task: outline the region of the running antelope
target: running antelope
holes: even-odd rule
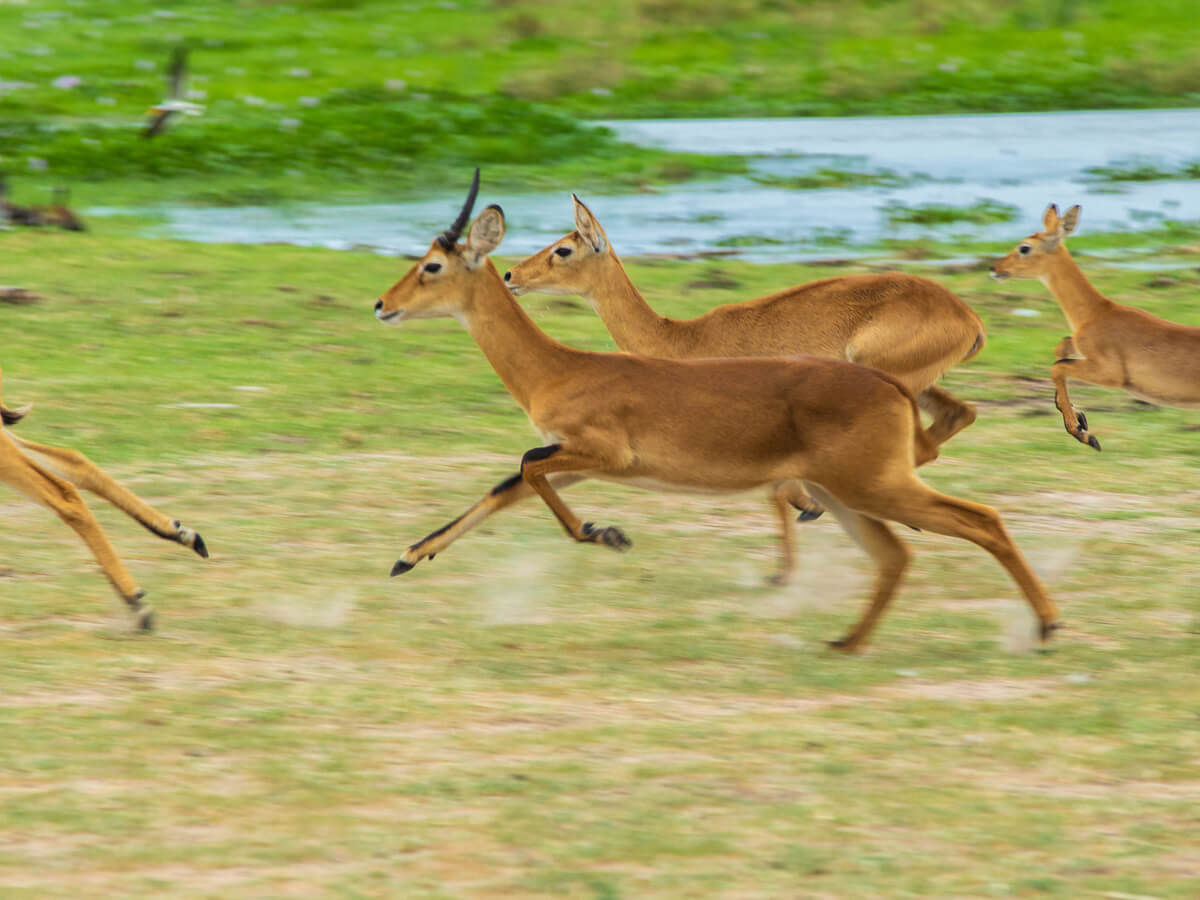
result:
[[[655,313],[635,287],[592,212],[573,194],[576,230],[508,270],[503,277],[516,295],[532,292],[579,295],[591,302],[621,350],[668,359],[791,355],[801,353],[844,360],[877,368],[895,377],[917,396],[918,403],[934,418],[928,434],[937,446],[976,420],[975,409],[934,384],[949,368],[976,355],[985,343],[984,326],[976,313],[957,296],[931,280],[901,273],[846,275],[798,285],[772,295],[718,307],[691,320],[670,319]],[[773,581],[786,582],[793,572],[794,532],[789,504],[802,510],[801,521],[817,518],[822,510],[796,484],[786,484],[770,490],[781,527],[782,566]]]
[[[742,491],[801,480],[876,562],[877,578],[870,606],[859,622],[835,646],[850,651],[862,645],[891,599],[911,556],[884,520],[971,540],[991,553],[1011,574],[1039,619],[1043,640],[1058,626],[1058,610],[1013,543],[994,509],[934,492],[915,475],[915,465],[936,455],[936,447],[922,428],[916,398],[898,379],[874,369],[818,357],[670,360],[626,354],[582,352],[560,344],[541,331],[518,304],[488,257],[506,233],[503,212],[491,205],[475,219],[463,244],[458,241],[471,213],[478,188],[478,169],[468,197],[455,222],[375,305],[376,319],[396,326],[411,319],[453,316],[467,328],[508,390],[544,437],[545,444],[525,452],[519,469],[460,517],[408,548],[391,570],[395,576],[440,552],[489,515],[534,492],[543,499],[573,540],[624,550],[631,544],[620,529],[580,521],[555,490],[588,477],[652,489],[710,493]]]
[[[204,559],[209,555],[204,541],[198,533],[154,509],[97,467],[79,451],[53,447],[22,439],[6,430],[0,438],[0,481],[56,512],[85,542],[117,592],[133,614],[138,629],[149,630],[153,628],[153,608],[142,601],[145,594],[127,570],[79,493],[78,487],[89,491],[111,503],[157,536],[191,548]],[[30,408],[10,409],[0,402],[0,419],[5,427],[14,425],[25,416]],[[44,465],[21,451],[29,451],[43,461]]]
[[[1073,331],[1056,346],[1056,360],[1050,370],[1055,389],[1055,405],[1062,414],[1065,430],[1079,441],[1100,451],[1100,442],[1089,431],[1087,416],[1073,407],[1067,389],[1067,378],[1123,389],[1134,396],[1161,405],[1177,407],[1200,407],[1200,328],[1166,321],[1138,308],[1122,305],[1103,296],[1089,283],[1068,252],[1063,240],[1077,229],[1081,206],[1073,206],[1060,218],[1057,207],[1051,203],[1044,215],[1044,231],[1029,236],[992,267],[992,276],[1000,280],[1013,276],[1038,278],[1050,289]]]

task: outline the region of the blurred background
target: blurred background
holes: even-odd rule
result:
[[[1200,122],[1193,112],[1160,111],[1200,104],[1200,23],[1189,0],[862,0],[795,2],[776,0],[622,0],[618,2],[304,2],[176,3],[7,1],[0,4],[0,167],[8,174],[10,202],[43,202],[58,185],[93,215],[133,215],[162,234],[207,240],[275,241],[412,250],[443,218],[447,198],[459,194],[475,164],[484,169],[484,196],[509,209],[512,253],[532,251],[569,221],[565,191],[610,195],[596,210],[622,236],[623,253],[735,254],[758,260],[816,258],[918,237],[1007,237],[1018,214],[1024,229],[1046,202],[1085,202],[1087,229],[1135,231],[1188,219],[1200,173]],[[174,117],[154,139],[143,138],[146,109],[167,95],[170,56],[180,46],[190,51],[179,98],[201,109]]]

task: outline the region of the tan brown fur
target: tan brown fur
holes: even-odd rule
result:
[[[1076,229],[1081,208],[1075,205],[1062,217],[1053,203],[1044,213],[1044,231],[1029,236],[992,267],[993,277],[1036,277],[1050,289],[1073,331],[1056,346],[1057,361],[1049,369],[1055,386],[1055,402],[1062,415],[1065,429],[1076,439],[1099,450],[1099,440],[1089,432],[1087,417],[1073,407],[1067,389],[1068,378],[1125,390],[1135,396],[1157,404],[1176,407],[1200,407],[1200,327],[1185,325],[1158,318],[1139,308],[1119,304],[1103,296],[1088,281],[1068,252],[1063,240]]]
[[[143,602],[144,592],[133,579],[79,493],[81,487],[113,504],[159,537],[190,547],[203,557],[208,557],[206,546],[199,534],[162,514],[135,495],[77,451],[35,443],[5,431],[0,436],[0,481],[55,512],[75,531],[89,548],[116,591],[133,613],[137,627],[148,630],[153,624],[152,608]],[[0,403],[5,425],[16,423],[29,409],[9,410]]]
[[[1043,638],[1057,625],[1058,611],[1009,538],[995,510],[934,492],[915,476],[917,458],[936,452],[921,428],[914,395],[899,380],[873,369],[815,357],[670,360],[625,354],[590,353],[566,347],[540,331],[513,298],[488,258],[504,235],[503,213],[491,206],[477,217],[464,244],[434,242],[422,259],[378,300],[375,316],[391,325],[418,318],[454,316],[466,326],[514,398],[547,441],[524,455],[520,475],[502,483],[463,516],[408,549],[392,570],[395,575],[440,551],[492,513],[529,492],[539,494],[574,540],[625,548],[629,543],[619,529],[583,523],[563,502],[555,487],[584,478],[597,478],[650,488],[707,492],[739,491],[805,481],[876,562],[878,574],[869,612],[837,646],[850,650],[861,646],[894,593],[908,561],[908,551],[883,520],[970,539],[992,553],[1013,576],[1040,620]]]
[[[719,306],[693,319],[679,320],[661,316],[650,307],[629,277],[603,229],[587,206],[573,195],[576,230],[526,259],[505,273],[505,280],[516,295],[532,292],[577,294],[589,300],[622,350],[669,359],[771,356],[810,354],[875,367],[893,376],[915,394],[922,408],[934,418],[928,434],[935,447],[975,421],[975,409],[934,384],[948,369],[980,352],[986,340],[983,322],[965,302],[932,280],[901,273],[847,275],[810,282],[755,299]],[[780,513],[782,564],[773,581],[784,582],[792,575],[794,534],[788,505],[806,509],[808,519],[820,514],[820,506],[795,485],[785,495],[773,491],[770,498]]]

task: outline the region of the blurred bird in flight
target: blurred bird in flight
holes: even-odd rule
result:
[[[204,106],[183,99],[187,74],[187,49],[181,45],[173,51],[168,72],[168,97],[148,110],[149,119],[143,133],[144,137],[151,138],[162,132],[173,117],[177,115],[202,115]]]

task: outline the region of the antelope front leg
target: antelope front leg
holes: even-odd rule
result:
[[[600,543],[622,552],[632,546],[632,542],[616,527],[597,527],[590,523],[583,522],[565,505],[546,477],[553,472],[587,471],[603,468],[602,460],[557,444],[531,449],[522,457],[521,474],[526,483],[543,499],[571,537],[578,542]]]
[[[1098,451],[1102,449],[1096,437],[1088,432],[1088,422],[1086,416],[1073,407],[1067,389],[1066,382],[1068,377],[1102,386],[1121,387],[1125,379],[1120,366],[1085,358],[1065,359],[1060,359],[1051,366],[1051,377],[1055,386],[1055,404],[1062,415],[1065,430],[1082,443],[1087,444]]]
[[[99,496],[124,512],[156,536],[192,549],[203,558],[208,558],[209,553],[203,538],[195,531],[170,518],[152,507],[102,470],[83,454],[75,450],[58,448],[33,442],[10,434],[9,438],[23,448],[42,457],[52,470],[78,487]]]
[[[408,571],[425,558],[432,559],[467,532],[495,513],[535,494],[534,490],[525,482],[521,474],[517,473],[496,485],[489,493],[466,512],[407,548],[394,565],[390,574],[394,576]],[[583,480],[585,476],[571,473],[565,473],[552,480],[555,487],[564,488]]]

